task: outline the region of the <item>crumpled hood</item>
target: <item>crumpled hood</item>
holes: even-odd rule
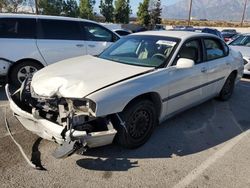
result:
[[[36,94],[43,97],[50,97],[57,96],[67,98],[82,98],[95,91],[109,85],[135,75],[140,74],[153,69],[154,68],[148,67],[142,67],[123,64],[87,55],[69,59],[53,64],[41,70],[34,74],[31,84],[31,86]]]

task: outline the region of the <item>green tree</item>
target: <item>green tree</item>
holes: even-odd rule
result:
[[[24,0],[0,0],[0,9],[5,9],[5,11],[10,12],[16,12],[18,11],[18,7],[24,2],[26,1]]]
[[[115,6],[114,15],[116,23],[129,23],[129,17],[131,13],[130,1],[128,0],[116,0],[115,2]]]
[[[153,27],[156,25],[154,24],[161,24],[162,19],[161,18],[161,14],[162,10],[161,5],[161,0],[150,0],[149,6],[150,16],[150,20]]]
[[[63,13],[65,16],[72,17],[78,17],[79,15],[79,8],[77,3],[76,0],[65,0],[63,3]]]
[[[95,4],[95,0],[80,0],[80,8],[79,6],[80,13],[80,17],[82,18],[89,19],[93,19],[94,17],[93,8]]]
[[[39,11],[41,14],[48,15],[61,15],[63,11],[63,6],[64,0],[39,0],[38,3]]]
[[[0,12],[2,12],[2,9],[6,7],[7,3],[7,0],[0,0]]]
[[[143,2],[139,4],[137,15],[138,18],[137,18],[140,24],[146,26],[147,28],[150,23],[150,16],[148,8],[149,10],[149,0],[144,0]]]
[[[105,21],[108,22],[113,22],[114,10],[113,4],[113,0],[101,0],[100,3],[99,9],[100,7],[100,13],[105,17]]]

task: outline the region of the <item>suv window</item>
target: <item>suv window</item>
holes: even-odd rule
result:
[[[79,22],[77,21],[69,21],[61,20],[43,19],[39,19],[39,39],[45,39],[64,40],[82,40],[83,38],[81,31]]]
[[[206,54],[208,62],[210,60],[212,60],[217,59],[225,56],[224,50],[222,45],[221,42],[220,42],[215,39],[204,39],[205,47]]]
[[[103,27],[93,23],[88,23],[86,22],[82,24],[83,31],[85,36],[85,40],[90,41],[99,41],[114,42],[112,41],[116,40],[114,34],[107,29]]]
[[[34,39],[36,35],[36,21],[35,19],[13,18],[4,18],[0,19],[0,38],[15,38],[30,39]]]

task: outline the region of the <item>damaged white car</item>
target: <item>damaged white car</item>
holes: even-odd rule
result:
[[[134,34],[121,39],[97,57],[91,56],[83,56],[65,60],[47,67],[35,73],[33,77],[27,78],[20,89],[13,94],[9,92],[8,85],[6,85],[6,91],[13,113],[23,125],[27,129],[43,138],[54,141],[60,145],[55,153],[55,157],[64,157],[76,151],[111,144],[115,138],[122,146],[129,148],[135,148],[140,146],[148,140],[157,124],[177,113],[214,97],[218,97],[222,100],[227,100],[232,95],[235,83],[243,76],[243,60],[241,54],[232,50],[221,40],[213,35],[201,33],[166,31],[153,31]]]

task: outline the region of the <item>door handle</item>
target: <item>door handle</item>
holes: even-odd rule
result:
[[[95,45],[91,44],[87,45],[92,48],[97,47]]]
[[[75,46],[80,48],[85,46],[82,44],[75,44],[77,45]]]
[[[201,72],[206,73],[207,72],[207,68],[203,67],[202,69],[201,67]]]
[[[230,65],[229,61],[228,63],[227,61],[226,65]]]

